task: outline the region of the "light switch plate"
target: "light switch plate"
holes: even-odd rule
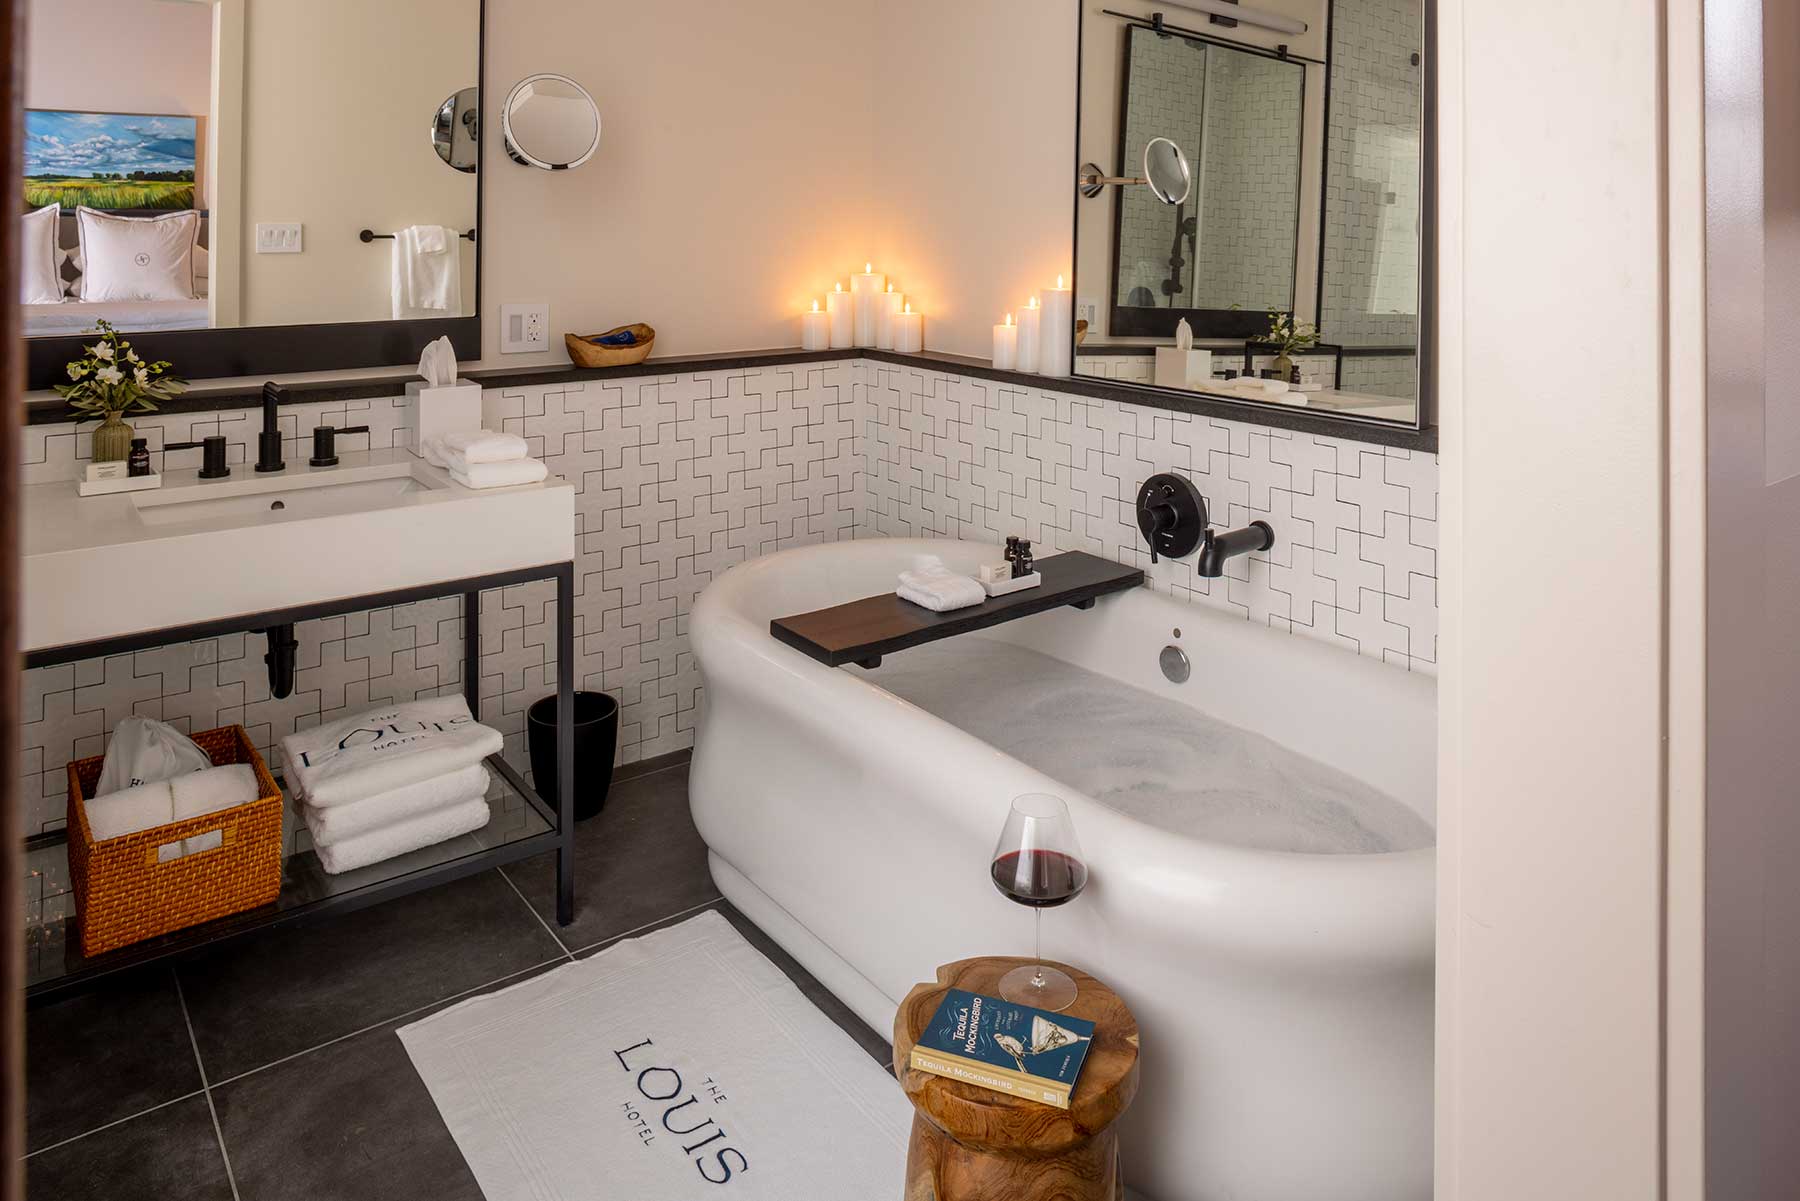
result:
[[[256,228],[256,254],[297,254],[303,252],[303,225],[299,223],[257,223]]]
[[[547,350],[549,346],[549,305],[545,303],[517,303],[501,305],[501,353],[529,353]]]

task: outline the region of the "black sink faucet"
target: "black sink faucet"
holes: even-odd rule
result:
[[[274,381],[265,382],[262,390],[263,428],[258,440],[259,454],[255,469],[258,473],[271,473],[285,470],[282,439],[278,425],[278,410],[285,398],[284,390]]]

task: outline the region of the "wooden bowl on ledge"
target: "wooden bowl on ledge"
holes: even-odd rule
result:
[[[574,364],[583,368],[601,368],[641,363],[651,354],[656,334],[654,328],[646,324],[637,323],[619,327],[601,334],[584,337],[565,333],[565,345]],[[630,345],[600,345],[595,339],[610,337],[627,332],[634,336]]]

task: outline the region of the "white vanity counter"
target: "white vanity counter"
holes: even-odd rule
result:
[[[574,487],[557,478],[518,487],[472,491],[406,450],[343,453],[337,466],[313,469],[300,459],[278,474],[258,475],[249,463],[237,464],[227,479],[201,481],[195,471],[166,472],[160,490],[81,498],[73,480],[22,489],[24,543],[22,649],[28,652],[569,561],[574,553]]]

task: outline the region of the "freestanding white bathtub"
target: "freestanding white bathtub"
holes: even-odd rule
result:
[[[953,541],[863,540],[786,551],[737,566],[705,590],[692,616],[691,636],[707,689],[689,790],[719,889],[876,1030],[888,1036],[898,1000],[940,963],[975,954],[1031,954],[1031,912],[1002,898],[988,878],[989,858],[1013,796],[1046,791],[1066,797],[1093,874],[1084,894],[1044,917],[1045,955],[1094,971],[1131,1003],[1143,1033],[1142,1089],[1121,1130],[1127,1181],[1157,1201],[1422,1201],[1431,1194],[1434,692],[1431,682],[1316,642],[1195,608],[1143,589],[891,656],[881,669],[827,668],[770,637],[769,620],[887,591],[915,553],[934,552],[959,571],[999,557],[996,547]],[[1171,701],[1241,729],[1223,745],[1214,724],[1191,740],[1233,761],[1227,772],[1293,780],[1300,806],[1221,793],[1217,837],[1205,835],[1216,798],[1181,799],[1211,783],[1169,721]],[[1104,786],[1099,800],[878,685],[889,671],[911,691],[947,704],[963,698],[962,725],[983,728],[966,701],[978,695],[1004,737]],[[1303,810],[1330,789],[1378,791],[1395,807],[1370,819],[1423,846],[1368,854],[1382,836]],[[1185,685],[1165,681],[1157,657],[1171,643],[1185,649],[1194,671]],[[1174,765],[1146,808],[1132,782]],[[1348,840],[1329,854],[1277,850],[1291,825],[1296,846]],[[1136,697],[1147,724],[1120,724],[1121,704]],[[1093,706],[1068,689],[1094,672]],[[1057,695],[1039,704],[1033,680]]]

